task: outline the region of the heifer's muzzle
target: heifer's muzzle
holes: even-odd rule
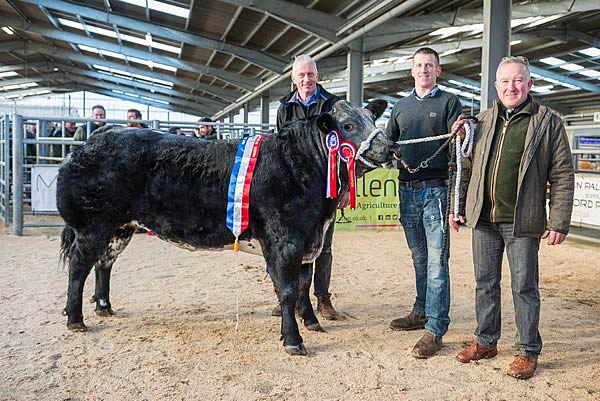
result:
[[[367,166],[372,168],[385,167],[389,167],[389,163],[388,161],[381,163],[375,163],[365,158],[362,154],[370,149],[372,142],[376,136],[380,134],[384,136],[384,141],[389,149],[389,152],[393,154],[393,157],[400,157],[399,145],[391,141],[386,137],[382,128],[376,128],[372,132],[367,139],[361,142],[360,146],[357,152],[357,159]]]

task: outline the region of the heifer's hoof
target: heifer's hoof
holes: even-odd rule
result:
[[[75,332],[84,332],[88,330],[87,326],[82,322],[78,322],[80,323],[75,323],[67,324],[68,331],[69,330]]]
[[[316,322],[318,323],[306,324],[305,327],[310,331],[321,332],[325,332],[325,331],[320,324],[320,323]]]
[[[284,346],[285,350],[288,354],[296,356],[297,355],[302,356],[306,356],[307,352],[305,347],[303,343],[300,344],[296,346],[292,346],[288,345]]]
[[[110,308],[99,308],[95,310],[96,315],[102,317],[109,317],[113,315],[114,315],[114,311]]]
[[[95,295],[92,295],[89,301],[89,303],[95,303],[97,299],[96,299]]]

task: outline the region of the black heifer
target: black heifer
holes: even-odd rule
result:
[[[72,154],[60,169],[57,185],[57,206],[67,225],[63,232],[61,247],[63,259],[69,262],[68,298],[65,311],[68,316],[68,328],[75,331],[85,331],[82,312],[82,299],[84,283],[92,268],[96,267],[96,311],[100,314],[110,314],[109,282],[112,265],[131,239],[138,223],[154,231],[159,238],[195,249],[221,248],[234,242],[234,237],[226,226],[227,191],[238,140],[209,142],[164,134],[147,129],[106,128],[94,134],[86,144]],[[359,146],[375,130],[374,119],[380,116],[386,106],[385,101],[374,101],[365,109],[354,108],[344,101],[337,102],[332,111],[307,121],[295,123],[275,135],[269,135],[264,138],[254,174],[250,197],[250,224],[240,239],[255,238],[260,244],[282,306],[281,334],[286,351],[292,354],[306,354],[294,314],[297,299],[299,312],[308,330],[322,330],[309,301],[311,271],[305,263],[314,260],[321,250],[323,235],[329,224],[333,224],[338,201],[325,198],[327,159],[324,134],[336,127],[342,137]],[[373,164],[384,164],[392,158],[394,145],[381,133],[372,135],[371,147],[362,155]],[[357,171],[358,176],[371,168],[358,162]]]

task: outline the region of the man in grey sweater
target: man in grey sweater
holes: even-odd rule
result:
[[[413,348],[412,355],[417,358],[428,358],[436,354],[441,348],[443,335],[447,332],[449,323],[450,287],[448,268],[448,243],[444,225],[447,203],[449,150],[445,149],[430,161],[428,167],[411,172],[401,166],[399,175],[400,219],[412,256],[416,279],[416,299],[411,311],[407,316],[392,320],[390,327],[395,330],[408,330],[425,329],[425,333]],[[455,95],[442,91],[435,82],[442,72],[437,51],[424,47],[414,53],[412,73],[415,83],[412,93],[395,104],[385,134],[393,141],[424,138],[449,133],[453,123],[461,113],[462,107],[459,99]],[[443,144],[443,140],[402,145],[401,154],[412,170],[429,157]]]

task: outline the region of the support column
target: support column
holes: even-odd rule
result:
[[[244,124],[248,124],[248,116],[249,112],[248,107],[249,109],[249,103],[247,103],[244,105],[243,112],[243,122]]]
[[[353,105],[362,107],[364,94],[363,81],[363,39],[360,37],[349,44],[347,59],[348,73],[348,79],[347,100]]]
[[[262,94],[260,99],[261,117],[261,124],[266,125],[270,124],[269,123],[269,114],[270,116],[269,102],[270,100],[269,91],[267,91]],[[267,127],[265,126],[265,131]]]
[[[496,69],[501,59],[510,54],[511,16],[511,0],[484,0],[483,14],[484,26],[482,46],[482,60],[481,64],[482,68],[481,89],[481,112],[491,106],[497,95],[494,85]]]

